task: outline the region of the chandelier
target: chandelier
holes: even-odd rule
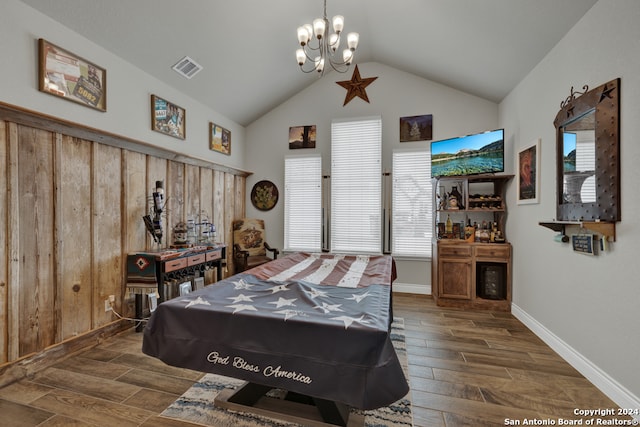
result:
[[[297,32],[299,42],[301,47],[296,51],[296,55],[301,71],[308,73],[314,70],[323,75],[327,64],[336,71],[343,73],[347,71],[352,62],[359,39],[359,34],[354,32],[347,34],[347,47],[341,53],[337,52],[339,48],[341,39],[341,35],[344,25],[344,17],[340,15],[334,16],[332,20],[333,33],[330,34],[329,22],[326,11],[326,0],[324,0],[324,11],[323,18],[319,18],[314,20],[312,25],[308,24],[298,27]],[[305,68],[305,64],[308,60],[312,66]]]

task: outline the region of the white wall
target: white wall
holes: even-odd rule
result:
[[[405,116],[433,114],[433,140],[472,133],[497,128],[498,110],[497,104],[432,82],[378,63],[365,63],[358,66],[362,78],[379,77],[365,89],[370,103],[357,97],[343,107],[346,91],[335,82],[351,79],[352,70],[345,74],[331,73],[321,78],[312,75],[308,78],[317,80],[310,86],[247,127],[246,134],[246,168],[254,172],[247,182],[248,193],[256,182],[266,179],[275,183],[280,192],[280,200],[274,209],[267,212],[257,211],[248,201],[247,215],[265,219],[267,228],[267,240],[270,245],[283,248],[284,216],[283,194],[284,156],[317,153],[322,155],[323,171],[330,173],[330,142],[331,120],[337,118],[353,118],[378,115],[382,117],[383,139],[383,169],[391,171],[391,154],[393,149],[428,147],[431,141],[399,143],[399,118]],[[408,288],[418,292],[430,293],[430,263],[398,260],[398,283],[419,286]],[[288,136],[289,126],[317,125],[317,141],[315,149],[288,150]]]
[[[0,56],[2,60],[2,69],[0,81],[0,101],[155,145],[169,150],[244,170],[244,128],[236,123],[165,84],[21,2],[14,0],[3,0],[0,16]],[[102,112],[38,91],[38,56],[37,41],[40,37],[107,69],[107,112]],[[186,109],[186,140],[177,139],[151,130],[150,94],[155,94]],[[230,156],[209,150],[208,128],[210,120],[230,130],[232,135],[232,148]],[[196,75],[192,84],[198,84]],[[176,79],[183,78],[176,73]]]
[[[500,104],[500,124],[515,135],[515,148],[523,148],[537,138],[542,138],[541,185],[541,203],[536,205],[516,205],[515,185],[509,190],[508,199],[510,210],[507,232],[513,244],[513,291],[514,313],[524,320],[620,405],[640,408],[640,372],[638,360],[640,353],[640,268],[640,230],[637,213],[640,208],[640,167],[640,103],[640,3],[636,0],[600,0],[568,34],[522,82]],[[555,131],[553,122],[562,101],[569,95],[571,86],[579,91],[586,84],[593,88],[617,77],[621,77],[621,195],[622,221],[617,224],[617,239],[609,252],[593,257],[573,253],[569,246],[553,242],[554,233],[536,224],[540,221],[555,219],[556,206],[555,177]]]

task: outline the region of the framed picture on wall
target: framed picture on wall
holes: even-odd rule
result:
[[[39,90],[104,112],[106,111],[106,73],[105,69],[51,43],[43,39],[39,39]]]
[[[209,129],[210,141],[210,149],[224,154],[230,155],[231,147],[231,132],[223,127],[213,123],[210,123]]]
[[[517,204],[532,204],[539,203],[540,187],[540,150],[541,140],[537,139],[527,147],[519,151],[516,158],[517,163],[516,168],[518,172],[516,175],[516,186],[518,194],[517,199]]]
[[[316,148],[316,125],[308,125],[306,126],[295,126],[289,128],[289,149],[312,148]]]
[[[166,100],[155,95],[151,95],[151,112],[152,130],[184,140],[186,137],[186,111],[182,108]]]
[[[422,115],[418,116],[400,117],[400,142],[420,141],[431,140],[432,136],[433,119],[432,115]]]

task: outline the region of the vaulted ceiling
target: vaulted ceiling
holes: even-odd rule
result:
[[[297,46],[296,28],[323,14],[323,0],[21,0],[29,5],[155,77],[242,125],[247,125],[318,79],[318,75],[300,73],[294,56]],[[356,63],[379,62],[496,102],[502,100],[557,43],[598,0],[327,0],[327,17],[339,14],[345,17],[345,32],[354,31],[360,33],[360,44],[356,53]],[[189,56],[205,68],[189,81],[170,68],[183,56]],[[331,71],[321,78],[344,80],[349,78]]]

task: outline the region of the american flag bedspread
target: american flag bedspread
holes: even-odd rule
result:
[[[342,255],[295,253],[223,280],[196,292],[160,304],[144,330],[143,352],[158,358],[171,365],[238,378],[251,382],[337,402],[361,409],[372,409],[388,405],[407,395],[408,386],[390,338],[391,308],[391,284],[395,278],[395,266],[391,256]]]

